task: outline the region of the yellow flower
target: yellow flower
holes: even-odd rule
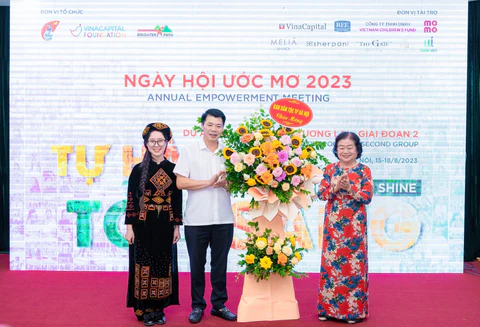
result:
[[[299,252],[295,252],[294,255],[300,262],[302,259],[302,257],[300,253]]]
[[[252,147],[251,149],[250,147],[249,153],[253,154],[256,158],[258,158],[262,156],[262,152],[260,148],[258,147]]]
[[[263,237],[259,237],[255,243],[255,245],[259,250],[263,250],[268,244],[267,243],[267,239]]]
[[[304,149],[309,153],[313,151],[315,150],[310,146],[308,146]]]
[[[291,261],[292,265],[295,265],[299,263],[299,261],[295,256]]]
[[[296,173],[297,172],[297,168],[296,166],[292,164],[288,164],[288,165],[284,167],[284,171],[285,171],[287,175],[292,175]]]
[[[273,136],[272,130],[271,132],[269,129],[261,129],[260,132],[263,136],[265,138],[269,138],[267,137]]]
[[[238,127],[236,131],[239,135],[243,135],[248,133],[248,129],[244,126],[243,125],[239,127]]]
[[[294,129],[293,129],[289,127],[284,127],[285,130],[287,134],[290,134],[294,132]]]
[[[309,153],[305,150],[302,150],[302,154],[300,155],[300,159],[305,159],[309,157]]]
[[[271,260],[268,256],[264,256],[264,257],[260,259],[260,266],[264,269],[270,269],[272,265],[273,262]]]
[[[294,248],[296,244],[296,240],[294,236],[291,236],[290,239],[290,243],[291,243]]]
[[[263,120],[261,120],[261,125],[266,128],[271,128],[273,126],[273,122],[271,120],[265,119]]]
[[[255,179],[251,178],[249,178],[246,183],[250,186],[252,186],[256,185],[256,183]]]
[[[276,149],[275,150],[279,151],[284,149],[284,148],[280,141],[279,140],[276,140],[272,141],[272,147]]]
[[[291,137],[291,145],[293,148],[297,148],[301,145],[302,141],[302,140],[299,136],[295,135]]]
[[[260,184],[264,184],[266,183],[262,180],[261,176],[255,175],[255,177],[254,177],[256,181]]]
[[[227,147],[225,147],[222,152],[224,157],[227,159],[230,159],[231,155],[236,152],[232,149]]]
[[[310,157],[313,159],[315,159],[317,155],[316,151],[311,151],[310,153]]]
[[[255,260],[255,258],[256,258],[254,254],[249,254],[251,255],[246,255],[245,258],[246,263],[249,264],[253,264]]]

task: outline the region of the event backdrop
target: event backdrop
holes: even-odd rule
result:
[[[363,141],[364,153],[361,161],[372,169],[375,185],[374,201],[368,206],[369,272],[462,272],[463,247],[467,21],[467,0],[395,1],[338,1],[328,0],[212,2],[192,1],[11,1],[11,110],[10,114],[11,202],[11,270],[70,270],[123,271],[127,269],[127,242],[122,238],[127,179],[132,168],[142,157],[142,129],[150,122],[162,121],[170,125],[174,136],[167,155],[175,162],[184,147],[200,137],[192,128],[203,111],[214,106],[226,112],[227,122],[235,125],[258,108],[268,109],[273,100],[289,97],[304,101],[313,111],[313,120],[305,128],[306,138],[328,142],[323,154],[333,161],[332,142],[342,129],[357,132]],[[309,252],[298,268],[308,272],[319,272],[324,203],[318,201],[286,226],[288,231],[298,234]],[[235,238],[229,260],[229,271],[238,271],[238,243],[245,235],[249,199],[232,199],[236,220]],[[179,244],[179,263],[181,271],[188,271],[188,256],[183,238]]]

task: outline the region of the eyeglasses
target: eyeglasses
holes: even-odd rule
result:
[[[148,140],[148,144],[151,146],[156,146],[154,145],[162,146],[167,142],[163,139],[164,140]]]

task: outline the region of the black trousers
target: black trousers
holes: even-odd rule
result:
[[[206,302],[204,298],[205,286],[205,269],[207,249],[210,245],[211,253],[211,277],[212,293],[210,298],[213,308],[220,309],[224,307],[224,303],[228,300],[226,285],[226,278],[228,255],[233,237],[233,224],[221,224],[219,225],[195,226],[185,226],[185,237],[189,255],[191,276],[191,286],[192,308],[199,308],[203,310],[206,308]]]

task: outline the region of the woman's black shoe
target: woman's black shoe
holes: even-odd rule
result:
[[[149,313],[145,313],[143,317],[143,322],[145,326],[154,326],[155,324],[155,314],[152,312],[147,312]]]
[[[156,311],[154,314],[154,323],[158,325],[162,325],[166,323],[166,319],[165,314],[163,311]]]

